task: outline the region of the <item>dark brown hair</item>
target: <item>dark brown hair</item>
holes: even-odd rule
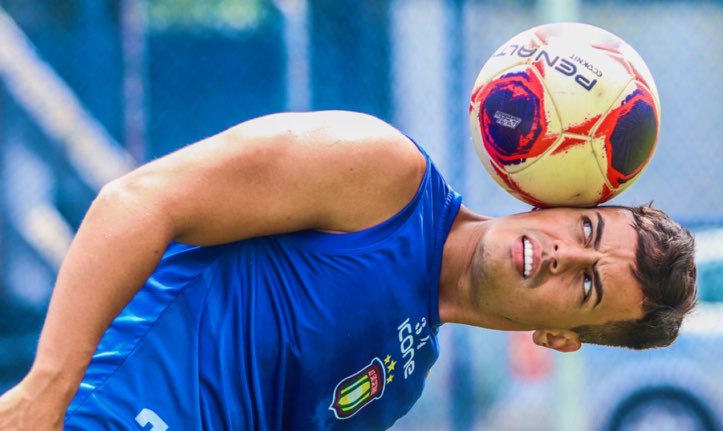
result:
[[[634,219],[633,226],[638,233],[638,244],[636,252],[636,267],[632,269],[635,276],[642,286],[644,296],[643,309],[644,315],[640,320],[608,322],[602,325],[593,325],[577,327],[571,330],[578,332],[581,342],[638,349],[643,349],[668,346],[676,339],[683,319],[695,306],[697,301],[696,270],[694,258],[695,247],[693,235],[662,211],[653,208],[649,204],[637,207],[616,206],[612,208],[628,209],[632,214]]]

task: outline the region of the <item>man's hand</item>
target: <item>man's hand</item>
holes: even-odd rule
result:
[[[0,431],[25,431],[29,430],[46,431],[62,431],[64,417],[67,406],[66,397],[57,394],[47,386],[42,384],[34,384],[30,377],[0,396]]]

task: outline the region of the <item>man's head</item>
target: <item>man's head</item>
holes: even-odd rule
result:
[[[638,242],[634,274],[642,286],[644,296],[643,307],[644,314],[643,318],[636,320],[613,322],[600,326],[590,325],[573,328],[583,342],[640,349],[668,346],[676,339],[683,317],[695,307],[697,294],[696,283],[696,267],[694,261],[694,239],[690,232],[679,225],[661,211],[647,206],[625,208],[632,213],[638,236]]]
[[[694,307],[696,292],[695,284],[694,243],[691,234],[660,211],[645,206],[636,208],[620,207],[600,207],[585,209],[559,208],[520,214],[490,221],[480,240],[471,268],[472,291],[469,301],[486,316],[482,326],[521,330],[535,329],[534,339],[537,344],[563,351],[574,351],[584,342],[630,347],[638,349],[668,345],[675,338],[683,316]]]

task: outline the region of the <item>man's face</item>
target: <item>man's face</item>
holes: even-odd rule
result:
[[[493,313],[502,321],[516,325],[521,329],[568,329],[583,325],[595,325],[613,321],[638,319],[642,317],[643,288],[633,275],[638,237],[633,225],[633,218],[629,211],[615,208],[565,209],[542,210],[491,220],[489,228],[481,237],[472,265],[472,303],[486,312]]]

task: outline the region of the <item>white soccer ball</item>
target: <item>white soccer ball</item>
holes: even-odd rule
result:
[[[592,206],[612,198],[637,179],[652,157],[656,145],[660,123],[660,107],[658,93],[651,73],[639,54],[619,37],[594,26],[577,23],[558,23],[534,27],[515,36],[501,46],[481,69],[472,92],[469,115],[474,146],[486,169],[498,184],[514,196],[534,206]]]

